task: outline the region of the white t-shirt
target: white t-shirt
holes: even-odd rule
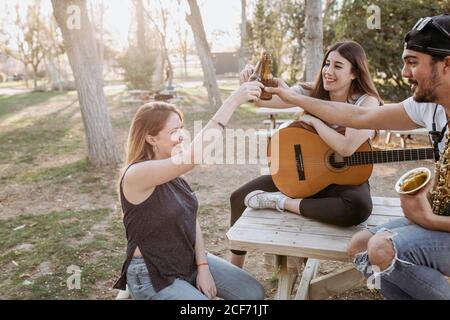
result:
[[[427,128],[430,132],[432,129],[433,117],[435,109],[436,103],[419,103],[414,100],[412,96],[403,102],[404,109],[413,122],[421,126]],[[444,127],[446,125],[447,119],[444,108],[439,104],[435,116],[436,130],[441,131]],[[442,153],[445,147],[445,139],[446,131],[442,140],[439,144],[439,148]]]

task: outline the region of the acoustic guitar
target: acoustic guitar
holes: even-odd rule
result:
[[[332,184],[343,185],[358,185],[368,180],[373,170],[373,164],[431,159],[434,159],[433,148],[426,148],[373,151],[368,141],[361,145],[355,153],[348,157],[342,157],[329,147],[314,130],[292,126],[277,130],[271,138],[268,147],[269,170],[275,184],[281,192],[292,198],[305,198],[315,194]]]

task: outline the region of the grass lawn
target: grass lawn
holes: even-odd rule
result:
[[[125,253],[126,242],[122,221],[121,211],[116,189],[119,168],[92,168],[87,161],[86,142],[76,92],[52,93],[35,93],[0,95],[0,232],[0,299],[113,299],[117,292],[111,288],[119,276]],[[260,175],[260,166],[254,165],[205,166],[201,165],[185,176],[196,192],[200,205],[198,215],[203,231],[207,250],[226,259],[229,254],[225,234],[229,226],[229,195],[243,184]],[[200,84],[177,87],[182,98],[179,105],[185,116],[185,126],[193,133],[194,121],[207,122],[214,112],[209,106],[206,91]],[[120,102],[123,91],[116,86],[112,89],[105,89],[108,102],[108,110],[113,126],[117,145],[123,155],[131,120],[138,107],[123,107]],[[276,286],[273,275],[265,270],[263,256],[249,253],[245,268],[262,282],[269,298],[273,298]],[[264,115],[255,114],[256,108],[249,104],[237,109],[228,128],[263,128]],[[70,275],[66,269],[73,265],[81,268],[81,290],[69,290],[66,282]],[[378,299],[380,296],[365,289],[358,289],[340,298]],[[224,81],[220,85],[224,100],[237,85],[237,81]],[[384,183],[390,178],[385,175],[390,171],[394,180],[398,175],[391,166],[376,173]],[[377,191],[376,182],[372,189]],[[378,195],[386,195],[383,190]]]
[[[0,233],[2,237],[0,244],[0,298],[37,299],[111,299],[117,294],[111,287],[119,275],[124,256],[126,243],[116,191],[117,168],[93,169],[86,159],[85,137],[77,99],[76,92],[32,92],[13,95],[0,95],[0,182]],[[194,87],[179,90],[183,99],[179,106],[185,113],[186,127],[192,130],[194,120],[208,121],[213,112],[208,106],[205,88]],[[125,108],[120,105],[120,97],[123,91],[107,91],[108,106],[118,145],[122,153],[131,120],[137,107]],[[81,290],[69,290],[66,281],[71,274],[66,269],[72,265],[79,266],[81,270]],[[242,121],[252,112],[255,123],[264,119],[254,115],[254,108],[247,107],[237,112],[236,121]],[[206,238],[214,238],[213,233],[224,233],[225,228],[216,223],[205,226]],[[199,215],[209,217],[215,206],[205,205],[200,208]],[[234,85],[225,85],[222,91],[224,99],[231,91]],[[197,190],[206,189],[202,182],[192,183]]]

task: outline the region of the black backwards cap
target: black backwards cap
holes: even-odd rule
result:
[[[405,49],[408,49],[425,53],[435,56],[450,56],[450,15],[446,14],[431,17],[421,18],[407,34],[405,38]]]

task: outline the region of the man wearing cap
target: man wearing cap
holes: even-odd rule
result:
[[[423,127],[428,128],[434,142],[436,161],[449,146],[445,146],[445,137],[447,133],[450,116],[450,15],[445,14],[437,16],[421,18],[407,34],[402,58],[404,63],[402,74],[410,83],[413,96],[400,103],[387,104],[379,108],[359,108],[349,104],[321,100],[297,94],[280,79],[278,88],[264,88],[269,92],[279,95],[282,100],[290,104],[302,107],[308,112],[326,121],[358,129],[384,129],[407,130]],[[405,217],[375,228],[361,231],[355,234],[349,244],[348,251],[356,266],[366,277],[375,276],[375,284],[379,280],[379,288],[385,299],[450,299],[450,285],[446,278],[450,273],[450,216],[434,214],[426,195],[433,185],[430,183],[414,195],[401,195],[400,200]],[[313,115],[306,115],[299,119],[308,125]]]

